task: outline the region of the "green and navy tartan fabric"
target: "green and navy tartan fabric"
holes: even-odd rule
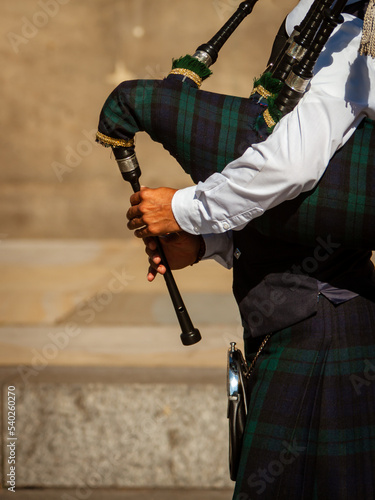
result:
[[[266,130],[255,130],[255,120],[264,109],[264,105],[252,99],[224,95],[199,90],[188,83],[182,83],[175,75],[163,80],[139,80],[124,82],[117,87],[108,98],[102,110],[99,123],[99,132],[114,139],[132,139],[137,131],[146,131],[153,140],[162,144],[192,178],[196,182],[204,180],[214,172],[221,172],[228,163],[242,155],[251,144],[264,140],[267,136]],[[287,240],[307,244],[314,243],[317,236],[323,237],[330,235],[342,243],[354,247],[375,248],[375,123],[366,119],[347,144],[332,159],[325,174],[315,189],[281,205],[269,211],[251,223],[262,233],[279,237]]]
[[[304,244],[313,244],[318,236],[325,238],[329,236],[333,239],[351,247],[375,249],[375,205],[374,201],[375,189],[375,130],[374,121],[364,119],[358,129],[346,144],[332,158],[324,175],[314,190],[302,194],[293,200],[288,201],[269,211],[251,223],[262,233]]]
[[[146,131],[153,140],[162,144],[196,183],[205,179],[215,172],[221,172],[228,163],[243,154],[249,145],[262,139],[260,133],[254,131],[252,125],[252,117],[257,117],[265,108],[248,99],[203,91],[190,84],[181,82],[177,76],[172,75],[164,80],[139,80],[124,82],[109,96],[102,110],[99,123],[99,132],[114,139],[132,139],[137,131]]]
[[[251,379],[252,388],[250,406],[239,469],[233,500],[324,500],[375,499],[375,341],[374,333],[375,315],[375,303],[358,296],[337,308],[320,295],[317,314],[302,322],[273,334],[258,360]],[[245,339],[246,356],[249,363],[258,348]]]

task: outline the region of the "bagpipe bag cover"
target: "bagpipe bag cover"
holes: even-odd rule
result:
[[[138,80],[122,82],[110,95],[102,108],[99,124],[99,132],[109,138],[131,140],[138,131],[144,131],[155,141],[163,145],[195,183],[203,181],[214,172],[221,172],[226,165],[243,154],[248,147],[267,138],[267,128],[256,126],[257,117],[264,111],[264,105],[254,98],[244,98],[203,91],[173,75],[169,75],[165,80]],[[262,234],[302,244],[314,244],[317,237],[330,237],[344,245],[355,248],[375,249],[375,129],[373,120],[364,119],[351,138],[332,158],[323,176],[315,188],[283,203],[250,222]]]

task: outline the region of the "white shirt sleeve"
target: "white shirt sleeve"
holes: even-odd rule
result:
[[[192,234],[222,233],[232,229],[240,230],[251,220],[284,201],[294,198],[304,191],[309,191],[317,184],[332,156],[350,137],[364,116],[375,119],[375,60],[358,54],[363,21],[345,14],[345,22],[336,29],[318,60],[310,88],[296,108],[279,122],[274,131],[264,142],[254,144],[239,158],[232,162],[220,173],[215,173],[204,182],[176,192],[172,201],[172,210],[181,228]]]
[[[229,231],[223,234],[215,234],[203,235],[204,241],[206,246],[206,250],[202,260],[209,259],[213,259],[220,264],[228,269],[231,269],[233,265],[233,242],[232,233],[233,232]]]

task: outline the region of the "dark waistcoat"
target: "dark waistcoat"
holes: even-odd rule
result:
[[[317,313],[317,304],[321,283],[326,283],[339,290],[347,290],[361,295],[375,301],[375,288],[373,278],[373,265],[371,261],[371,251],[346,248],[341,244],[330,237],[317,237],[315,246],[292,243],[260,234],[250,223],[242,231],[233,231],[234,251],[233,274],[233,292],[239,307],[246,334],[256,337],[280,330],[305,319]]]

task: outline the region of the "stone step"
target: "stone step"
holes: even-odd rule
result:
[[[149,490],[107,489],[94,489],[90,490],[72,489],[16,489],[17,497],[22,500],[79,500],[85,498],[92,500],[231,500],[232,496],[232,489],[153,489]],[[8,500],[13,499],[13,493],[4,490],[1,495],[1,499]]]
[[[17,366],[26,379],[31,378],[33,373],[39,373],[49,367],[58,366],[73,367],[155,367],[171,366],[176,367],[222,367],[226,365],[226,353],[230,342],[234,341],[241,345],[242,330],[240,325],[199,325],[202,338],[196,345],[184,346],[180,338],[181,331],[178,325],[153,326],[99,326],[89,327],[72,323],[56,326],[6,327],[0,328],[0,366]]]
[[[89,488],[90,498],[161,499],[176,498],[229,499],[232,486],[228,472],[228,434],[226,414],[226,353],[230,341],[241,339],[241,327],[231,291],[231,273],[210,261],[174,274],[194,325],[200,329],[203,340],[194,346],[184,347],[181,342],[179,326],[162,277],[150,285],[146,280],[147,261],[140,241],[38,241],[4,240],[0,249],[0,381],[2,391],[2,484],[6,486],[10,454],[16,452],[16,486],[21,498],[39,498],[37,491],[43,492],[43,498],[82,498]],[[6,407],[8,388],[14,386],[16,395],[16,436],[9,436]],[[15,442],[15,451],[6,445]]]
[[[174,325],[178,325],[176,314],[169,295],[164,290],[157,293],[136,292],[132,293],[119,293],[114,295],[99,293],[87,300],[82,302],[71,312],[61,319],[59,323],[73,322],[79,325],[95,324],[100,325]],[[237,306],[231,292],[225,293],[218,293],[213,290],[204,293],[197,291],[183,293],[182,298],[193,323],[198,325],[221,324],[236,324],[239,315]]]
[[[146,280],[147,260],[141,241],[127,241],[113,240],[93,241],[3,240],[0,247],[0,325],[6,326],[11,325],[53,325],[72,320],[86,325],[107,324],[170,324],[176,321],[171,303],[163,278],[159,277],[151,284]],[[186,303],[204,323],[230,323],[238,314],[231,291],[231,272],[211,261],[206,261],[174,273],[179,290]]]
[[[0,378],[3,394],[3,486],[11,472],[8,459],[16,458],[15,475],[17,488],[191,488],[230,489],[232,485],[228,473],[228,434],[226,412],[226,385],[225,368],[152,368],[148,367],[98,368],[47,367],[26,380],[17,366],[0,369]],[[15,436],[7,427],[7,398],[10,392],[16,394]]]

